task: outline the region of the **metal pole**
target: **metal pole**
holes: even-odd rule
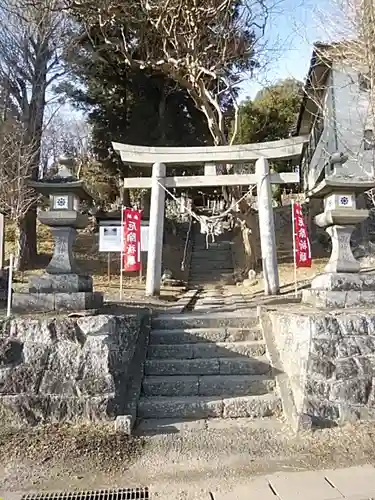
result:
[[[10,256],[9,266],[8,285],[7,306],[7,317],[10,317],[11,313],[12,301],[12,285],[13,273],[14,257],[12,253]]]
[[[123,219],[124,206],[121,206],[121,243],[120,264],[120,301],[122,300],[123,296],[123,269],[124,249],[124,217]]]
[[[163,239],[165,192],[163,188],[166,174],[166,165],[159,163],[154,163],[152,171],[151,206],[150,209],[149,240],[146,282],[146,295],[150,296],[156,295],[160,294]]]
[[[296,240],[295,223],[294,210],[294,201],[293,198],[291,203],[292,215],[292,223],[293,243],[293,252],[294,272],[294,278],[295,292],[295,296],[296,298],[298,294],[297,281],[297,275],[296,254],[296,248],[295,244]]]
[[[107,268],[107,272],[108,286],[110,286],[111,276],[111,254],[112,253],[108,252]]]
[[[5,219],[4,215],[0,212],[0,270],[3,269],[4,265],[4,261],[5,255],[4,256],[5,248]]]
[[[277,260],[276,239],[275,234],[270,175],[268,160],[264,158],[259,158],[256,162],[257,185],[258,205],[258,209],[260,237],[264,285],[264,289],[265,295],[275,295],[279,293],[279,281]]]

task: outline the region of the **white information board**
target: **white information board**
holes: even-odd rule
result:
[[[107,222],[99,225],[99,252],[121,252],[121,225],[114,222],[109,224]]]
[[[122,242],[121,225],[120,221],[100,221],[99,226],[99,252],[121,252]],[[148,251],[148,245],[149,227],[148,222],[141,222],[141,251],[146,252]]]
[[[141,226],[141,251],[146,252],[148,252],[148,248],[149,232],[149,225],[143,225],[145,226]]]

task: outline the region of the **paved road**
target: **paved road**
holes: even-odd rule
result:
[[[340,499],[359,500],[375,499],[375,468],[370,465],[343,469],[303,472],[278,473],[253,479],[246,484],[238,485],[233,491],[214,491],[207,495],[207,500],[212,497],[216,500],[310,500],[336,500]]]

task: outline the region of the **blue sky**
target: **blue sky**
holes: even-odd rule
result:
[[[323,41],[332,37],[322,20],[330,0],[280,0],[279,5],[270,20],[266,34],[267,44],[265,50],[266,66],[254,79],[247,78],[241,85],[242,91],[240,95],[241,100],[247,97],[254,98],[257,91],[266,85],[274,83],[278,79],[293,77],[304,81],[309,65],[312,52],[312,44],[316,41]]]

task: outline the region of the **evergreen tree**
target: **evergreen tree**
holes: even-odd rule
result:
[[[241,144],[274,141],[287,138],[292,134],[295,126],[303,95],[302,90],[303,83],[294,79],[286,79],[275,83],[277,84],[265,88],[258,92],[253,101],[249,99],[240,106],[239,115],[239,130],[236,143]],[[274,172],[287,171],[291,171],[293,167],[292,162],[278,161],[273,161],[269,166]],[[284,188],[290,186],[272,185],[273,195],[278,204],[281,204],[281,195]],[[295,188],[294,184],[291,188]]]

